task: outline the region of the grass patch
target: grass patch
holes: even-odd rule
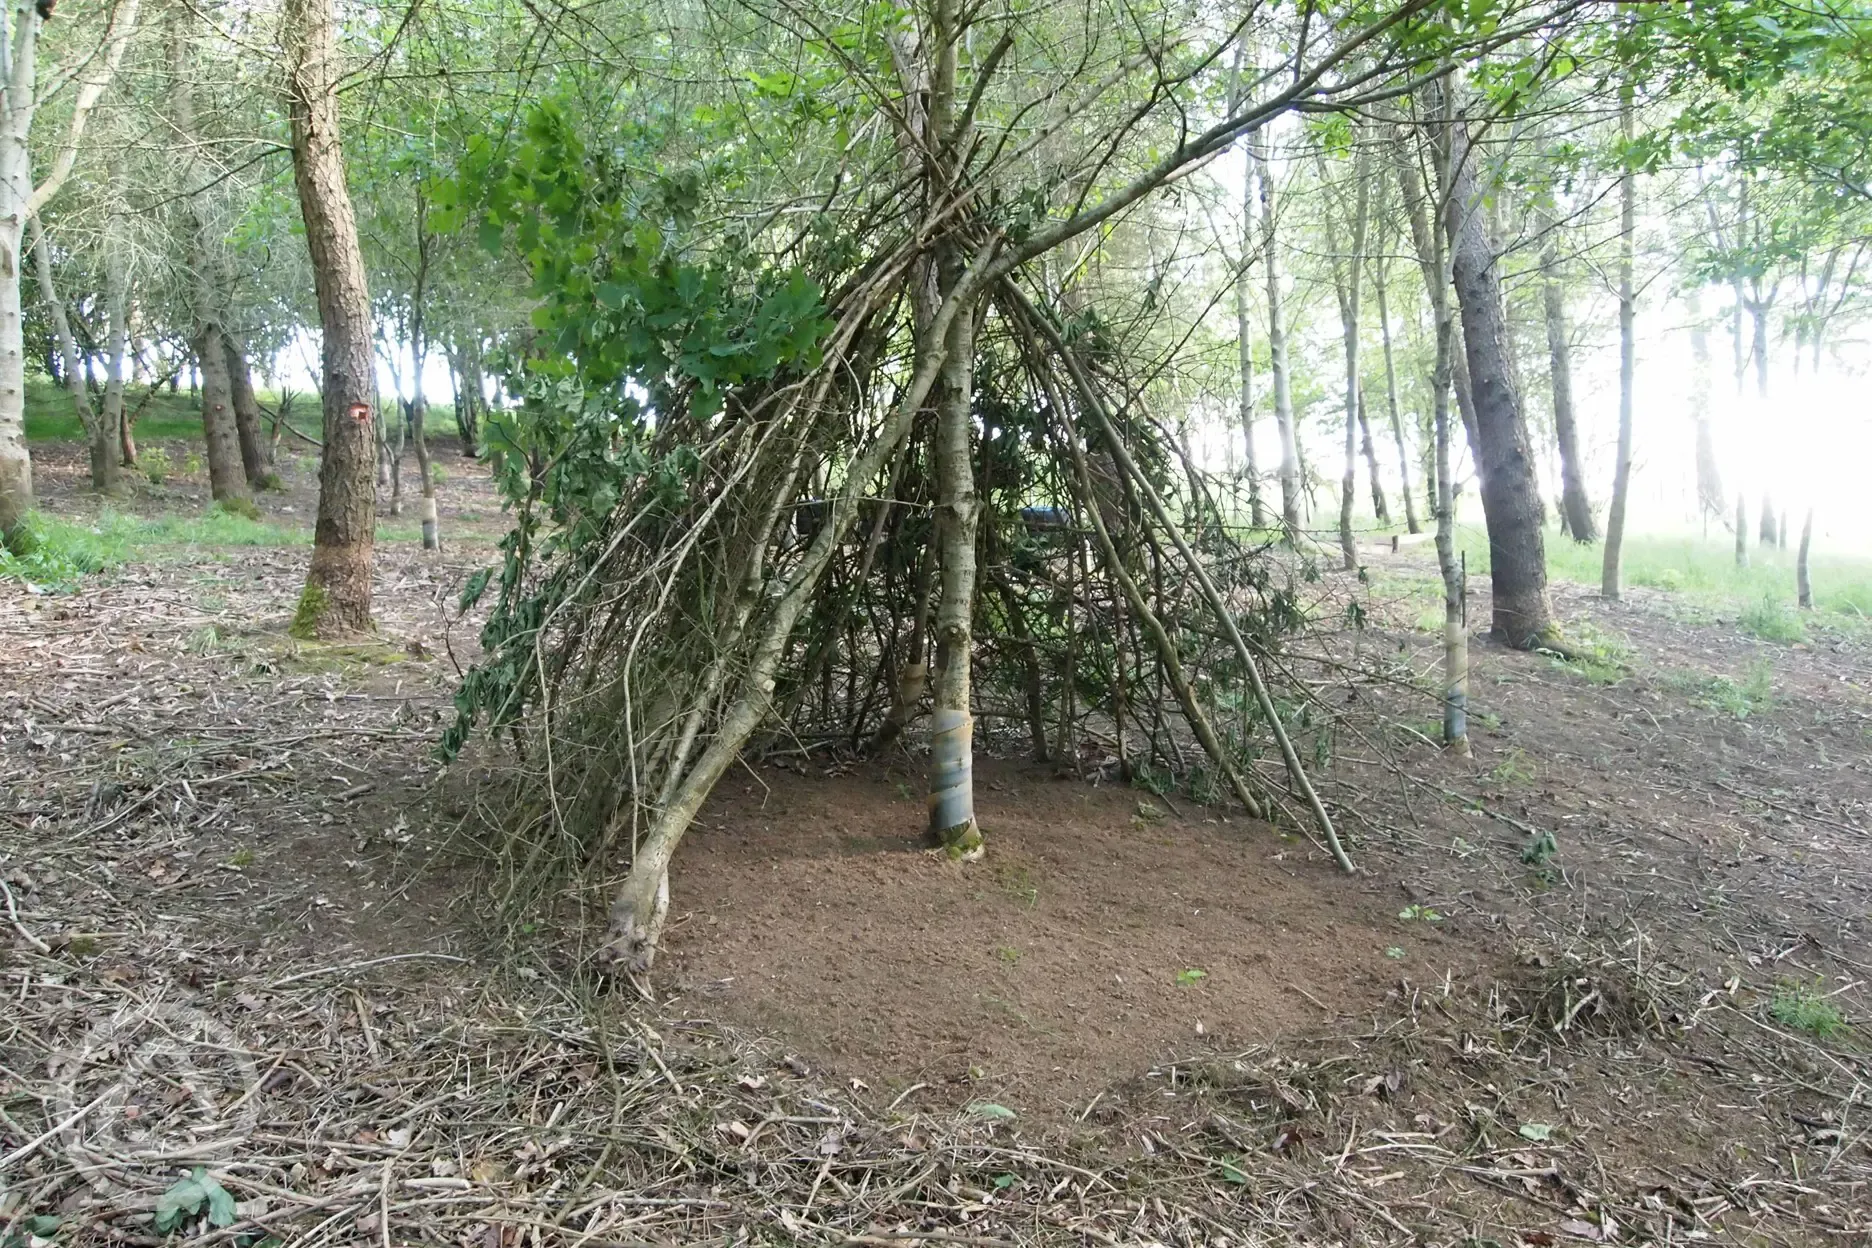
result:
[[[1600,630],[1589,621],[1576,622],[1568,632],[1567,641],[1570,651],[1566,656],[1554,656],[1551,660],[1553,667],[1574,672],[1594,684],[1615,685],[1627,675],[1627,661],[1631,654],[1631,647],[1623,637]]]
[[[1725,675],[1704,676],[1686,673],[1673,674],[1665,682],[1702,707],[1739,719],[1745,719],[1768,708],[1773,702],[1773,665],[1765,659],[1751,665],[1743,679],[1739,682]]]
[[[1777,989],[1769,1004],[1769,1012],[1776,1022],[1793,1030],[1824,1038],[1845,1030],[1847,1025],[1841,1009],[1807,985],[1783,985]]]
[[[1745,607],[1738,617],[1738,622],[1745,631],[1759,639],[1787,644],[1806,642],[1807,634],[1798,614],[1784,602],[1770,595],[1765,595],[1760,600]]]
[[[145,520],[106,510],[91,524],[35,513],[26,520],[13,551],[0,551],[0,577],[17,579],[40,589],[64,590],[72,588],[84,576],[116,568],[148,548],[250,547],[295,545],[308,541],[306,534],[216,506],[198,516],[166,516]]]
[[[1732,537],[1719,530],[1706,539],[1689,536],[1627,536],[1622,549],[1624,583],[1672,593],[1691,603],[1730,613],[1753,609],[1770,599],[1798,623],[1802,617],[1795,612],[1795,551],[1751,545],[1749,567],[1736,567]],[[1817,614],[1858,622],[1872,619],[1872,558],[1816,553],[1809,559]],[[1601,544],[1579,545],[1549,532],[1546,547],[1550,578],[1596,587],[1601,583],[1603,548]],[[1490,570],[1487,537],[1479,525],[1458,528],[1459,545],[1466,553],[1471,576],[1486,576]]]

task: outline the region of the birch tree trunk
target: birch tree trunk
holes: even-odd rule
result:
[[[318,511],[311,564],[294,621],[294,631],[302,635],[339,636],[372,630],[371,579],[375,516],[371,419],[374,384],[370,306],[353,210],[346,182],[338,123],[336,85],[338,74],[333,0],[288,0],[285,12],[289,44],[288,101],[296,182],[312,265],[323,334],[322,357],[323,440]]]
[[[439,549],[439,517],[435,487],[426,438],[427,401],[424,386],[424,373],[428,342],[426,336],[425,309],[430,261],[430,241],[426,221],[426,200],[419,186],[415,196],[417,260],[413,285],[409,328],[413,367],[412,398],[409,413],[412,443],[418,464],[421,495],[420,514],[422,548],[426,550]]]
[[[1634,407],[1635,343],[1634,249],[1635,245],[1635,177],[1627,151],[1620,176],[1621,228],[1619,259],[1620,392],[1619,429],[1613,488],[1608,513],[1602,568],[1602,597],[1617,602],[1622,592],[1622,549],[1631,474]],[[1621,130],[1627,149],[1634,139],[1633,90],[1629,80],[1620,87],[1620,112]]]
[[[1257,529],[1264,528],[1267,522],[1255,441],[1250,295],[1251,291],[1250,258],[1254,249],[1254,204],[1256,163],[1251,156],[1244,158],[1241,202],[1240,256],[1234,280],[1234,292],[1238,346],[1239,382],[1239,419],[1245,454],[1244,474],[1248,485],[1251,525]],[[1231,87],[1231,112],[1240,108],[1242,95],[1242,69],[1246,52],[1247,37],[1245,33],[1236,50]]]

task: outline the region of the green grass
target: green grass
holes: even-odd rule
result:
[[[1773,701],[1773,667],[1765,660],[1752,665],[1741,683],[1723,675],[1702,676],[1683,674],[1667,678],[1667,682],[1707,709],[1727,714],[1737,719],[1745,719],[1771,706]]]
[[[25,389],[25,430],[28,441],[84,441],[85,434],[66,390],[43,377],[28,379]],[[133,426],[138,443],[202,439],[203,433],[199,398],[191,398],[186,386],[173,395],[163,386],[150,399]],[[292,422],[295,427],[315,436],[320,420],[318,395],[308,392],[296,398]],[[452,438],[456,431],[451,403],[431,404],[425,427],[432,442],[438,438]],[[143,400],[147,388],[139,386],[126,389],[125,411],[135,410]],[[259,402],[269,410],[276,408],[277,395],[264,389],[258,393]],[[286,436],[282,444],[308,449],[306,444]]]
[[[142,552],[189,550],[213,547],[287,546],[307,542],[310,534],[230,512],[217,506],[195,516],[168,515],[146,520],[106,510],[91,524],[36,513],[28,519],[15,551],[0,550],[0,578],[15,578],[45,589],[69,589],[83,576],[118,567]]]
[[[1781,1025],[1819,1037],[1825,1038],[1845,1029],[1846,1023],[1840,1008],[1807,985],[1784,985],[1777,989],[1769,1005],[1769,1013]]]
[[[1765,549],[1751,543],[1749,567],[1735,566],[1733,542],[1725,533],[1714,533],[1708,540],[1683,536],[1627,536],[1623,549],[1623,571],[1625,584],[1669,592],[1692,604],[1736,615],[1745,629],[1767,640],[1794,641],[1805,639],[1805,630],[1795,606],[1795,550]],[[1817,553],[1809,560],[1817,616],[1863,622],[1872,618],[1872,558]],[[1550,531],[1545,538],[1550,578],[1593,586],[1601,583],[1603,545],[1578,545]],[[1489,570],[1487,538],[1482,529],[1463,525],[1458,534],[1472,576],[1485,576]]]
[[[25,387],[25,431],[29,441],[65,440],[83,442],[85,434],[68,394],[63,388],[44,378],[28,380]],[[179,440],[202,437],[200,401],[191,399],[186,388],[172,396],[164,387],[152,396],[134,426],[134,435],[140,441]],[[126,392],[126,411],[136,408],[143,399],[145,388],[135,387]]]

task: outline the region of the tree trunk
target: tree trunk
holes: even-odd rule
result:
[[[420,515],[422,549],[439,550],[439,517],[435,487],[426,440],[427,401],[424,386],[424,373],[428,343],[425,331],[425,306],[430,259],[430,239],[426,219],[426,201],[420,186],[416,192],[415,223],[417,260],[412,292],[409,329],[413,371],[412,388],[413,396],[409,410],[410,433],[418,465],[421,494]]]
[[[1798,548],[1796,571],[1798,606],[1804,610],[1811,610],[1813,606],[1809,559],[1813,527],[1814,509],[1810,506],[1805,515]]]
[[[973,806],[971,689],[972,621],[976,575],[975,544],[979,513],[973,470],[971,400],[974,318],[967,308],[950,321],[944,362],[933,397],[937,420],[935,463],[937,483],[938,598],[935,614],[936,657],[931,680],[933,725],[929,808],[931,833],[951,856],[969,860],[981,856],[983,845]]]
[[[478,457],[480,421],[485,405],[485,397],[478,355],[479,345],[478,339],[473,347],[460,347],[459,356],[460,362],[456,369],[460,387],[460,396],[456,409],[456,423],[462,453],[466,458]]]
[[[251,505],[252,493],[244,466],[224,343],[225,297],[219,252],[225,233],[207,211],[212,179],[199,155],[202,140],[197,121],[193,88],[194,70],[189,11],[179,8],[171,11],[169,30],[172,120],[177,141],[179,191],[184,213],[193,286],[190,293],[195,327],[190,341],[200,372],[200,398],[212,499],[239,508]]]
[[[1432,254],[1444,254],[1441,242],[1433,242],[1428,200],[1420,173],[1407,157],[1400,157],[1396,166],[1402,195],[1407,205],[1407,214],[1414,247],[1426,285],[1438,280],[1430,269]],[[1461,323],[1453,323],[1450,363],[1452,388],[1472,454],[1480,461],[1480,445]],[[1450,280],[1447,272],[1442,280]]]
[[[20,282],[24,259],[22,245],[33,189],[33,171],[28,143],[36,99],[36,42],[41,20],[28,0],[16,0],[11,17],[11,64],[0,64],[7,77],[4,110],[0,110],[0,540],[11,540],[34,504],[32,466],[24,435],[24,348]]]
[[[1770,494],[1764,493],[1758,521],[1758,542],[1763,547],[1774,547],[1777,539],[1776,513]]]
[[[933,452],[937,494],[935,512],[939,572],[934,634],[936,654],[931,683],[933,724],[929,789],[929,831],[951,858],[979,859],[984,847],[973,804],[971,682],[972,632],[976,579],[976,538],[980,509],[974,476],[972,398],[976,304],[965,302],[942,328],[942,344],[930,341],[937,329],[934,320],[919,326],[919,353],[943,359],[930,397],[937,421]],[[932,186],[947,184],[963,154],[956,149],[957,57],[963,31],[957,0],[934,0],[930,15],[929,76],[922,152],[916,154]],[[952,241],[937,246],[933,265],[938,298],[949,304],[964,281],[965,259]]]
[[[1422,530],[1417,511],[1408,450],[1401,417],[1388,305],[1386,275],[1387,265],[1381,261],[1374,268],[1374,287],[1377,303],[1384,365],[1388,416],[1396,447],[1400,471],[1401,490],[1408,533],[1415,534]]]
[[[1507,645],[1525,649],[1555,642],[1558,633],[1548,595],[1541,505],[1522,404],[1509,372],[1504,341],[1506,329],[1498,267],[1484,229],[1475,157],[1464,121],[1451,125],[1447,219],[1454,287],[1460,308],[1475,416],[1481,493],[1490,545],[1494,635]]]
[[[1361,147],[1354,159],[1355,205],[1350,241],[1351,253],[1343,265],[1335,261],[1334,268],[1341,314],[1345,371],[1344,409],[1345,437],[1339,520],[1339,536],[1344,569],[1353,571],[1358,566],[1356,540],[1353,524],[1359,427],[1361,415],[1359,331],[1363,259],[1369,214],[1369,192],[1366,150]]]
[[[1252,158],[1244,158],[1241,205],[1240,257],[1234,281],[1239,373],[1239,420],[1246,458],[1244,474],[1248,485],[1251,525],[1258,530],[1266,526],[1266,510],[1262,494],[1254,432],[1253,361],[1250,328],[1250,260],[1254,246],[1254,205],[1256,164]],[[1242,67],[1247,48],[1247,37],[1245,33],[1236,51],[1231,88],[1231,112],[1241,106]]]
[[[251,504],[252,495],[246,479],[233,404],[232,388],[221,326],[213,320],[201,323],[193,343],[199,363],[201,381],[200,394],[212,498],[238,508],[244,502]]]
[[[1301,526],[1301,487],[1299,459],[1292,404],[1277,250],[1276,192],[1262,132],[1258,130],[1249,135],[1249,150],[1260,188],[1262,263],[1268,300],[1270,370],[1275,418],[1281,447],[1280,479],[1282,502],[1282,523],[1289,544],[1297,541]]]
[[[1635,341],[1634,249],[1635,245],[1635,175],[1627,155],[1620,177],[1621,231],[1619,258],[1620,396],[1618,437],[1613,488],[1609,505],[1602,568],[1602,597],[1616,602],[1622,594],[1622,550],[1631,475],[1634,410]],[[1628,80],[1620,89],[1621,128],[1627,149],[1634,139],[1633,90]]]
[[[1392,524],[1386,493],[1382,484],[1380,468],[1370,427],[1366,392],[1361,385],[1358,401],[1358,415],[1362,453],[1366,462],[1375,519],[1381,527],[1388,527]]]
[[[1695,464],[1699,512],[1706,525],[1710,517],[1721,518],[1726,508],[1724,490],[1714,448],[1711,375],[1712,367],[1708,328],[1702,318],[1700,291],[1693,288],[1687,298],[1687,309],[1691,322],[1691,341],[1693,364],[1691,383],[1691,400],[1695,430]]]
[[[1244,193],[1243,258],[1234,283],[1238,341],[1239,385],[1239,418],[1245,453],[1244,474],[1248,485],[1251,523],[1256,529],[1265,528],[1267,521],[1255,442],[1255,416],[1253,392],[1253,359],[1250,332],[1250,309],[1247,252],[1249,232],[1252,228],[1251,203],[1245,187]],[[1245,179],[1253,180],[1251,164]]]
[[[1550,361],[1550,375],[1555,432],[1561,468],[1562,487],[1561,512],[1572,539],[1585,544],[1597,540],[1597,529],[1586,487],[1572,396],[1570,357],[1570,335],[1565,315],[1565,299],[1552,218],[1548,215],[1543,223],[1549,235],[1543,251],[1542,297]]]
[[[100,414],[101,439],[106,450],[106,490],[120,488],[120,468],[134,462],[126,450],[133,451],[125,418],[125,365],[129,335],[129,298],[128,245],[122,234],[121,214],[114,208],[107,224],[104,242],[106,316],[105,385]],[[118,165],[113,161],[112,188],[121,186]]]
[[[114,436],[108,436],[102,422],[93,407],[79,362],[79,356],[68,313],[58,294],[48,244],[40,220],[35,216],[28,224],[30,244],[34,253],[40,295],[45,301],[62,367],[61,373],[88,442],[91,486],[99,492],[111,492],[117,485]]]
[[[268,469],[268,455],[262,444],[260,429],[261,413],[253,383],[249,361],[232,336],[224,332],[222,338],[240,456],[245,477],[251,489],[258,491],[272,486],[277,482]]]
[[[1736,499],[1734,526],[1735,546],[1735,562],[1738,567],[1745,568],[1749,566],[1748,535],[1745,496],[1739,492]]]
[[[346,182],[338,125],[336,82],[338,74],[333,0],[286,0],[290,54],[288,98],[296,182],[312,266],[323,334],[322,363],[323,435],[318,513],[311,564],[293,625],[299,635],[337,636],[371,630],[371,577],[375,516],[371,419],[374,379],[370,306],[352,206]]]

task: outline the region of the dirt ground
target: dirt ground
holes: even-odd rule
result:
[[[431,751],[474,629],[451,617],[460,581],[492,557],[501,512],[479,470],[448,455],[442,554],[393,538],[378,548],[380,645],[331,648],[292,643],[282,633],[303,572],[304,546],[160,550],[59,596],[0,584],[0,874],[9,892],[0,961],[0,1244],[27,1230],[60,1242],[152,1243],[150,1211],[193,1154],[130,1155],[123,1124],[183,1116],[209,1076],[57,1129],[104,1077],[72,1053],[134,1048],[124,1029],[186,1009],[202,1067],[233,1060],[218,1112],[244,1119],[239,1146],[201,1154],[240,1204],[232,1226],[191,1225],[202,1243],[696,1243],[1872,1243],[1867,979],[1872,976],[1872,664],[1866,636],[1819,629],[1800,647],[1759,642],[1658,592],[1616,605],[1557,586],[1568,622],[1629,652],[1599,670],[1475,645],[1473,759],[1429,745],[1437,639],[1409,628],[1432,570],[1420,556],[1374,553],[1373,628],[1307,642],[1288,660],[1340,717],[1323,786],[1362,870],[1348,878],[1310,841],[1177,796],[1087,784],[1011,759],[983,759],[977,787],[989,858],[963,867],[923,852],[917,757],[863,763],[786,755],[730,775],[677,856],[669,946],[643,997],[581,972],[569,933],[491,931],[492,879],[463,839],[492,808],[473,769],[443,772]],[[90,515],[75,448],[35,448],[47,508]],[[309,528],[315,483],[292,466],[269,517]],[[127,506],[152,513],[200,506],[186,479]]]

